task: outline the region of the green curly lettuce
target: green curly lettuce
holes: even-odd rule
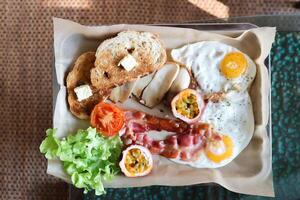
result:
[[[46,132],[46,137],[40,145],[40,152],[44,154],[47,159],[52,159],[59,158],[63,163],[63,167],[65,171],[71,178],[72,183],[78,188],[84,188],[84,192],[86,193],[94,188],[96,195],[106,194],[101,180],[111,180],[120,170],[118,164],[118,160],[121,153],[122,143],[119,136],[111,138],[104,137],[97,133],[96,129],[89,128],[86,130],[78,130],[76,134],[69,134],[66,138],[58,139],[55,135],[57,129],[48,129]]]

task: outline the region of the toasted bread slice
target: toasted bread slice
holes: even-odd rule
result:
[[[97,50],[96,55],[95,67],[91,71],[91,82],[93,86],[99,90],[104,90],[108,88],[112,88],[134,80],[138,78],[151,73],[161,68],[166,61],[167,58],[166,51],[158,37],[151,33],[147,32],[125,31],[119,33],[116,37],[106,40],[100,44]],[[128,55],[132,56],[136,62],[136,66],[132,69],[128,71],[120,65],[120,61]]]
[[[73,68],[69,73],[66,80],[67,84],[68,98],[68,102],[70,107],[70,111],[77,117],[81,119],[88,119],[92,110],[97,103],[102,100],[105,95],[109,91],[103,91],[100,93],[91,86],[90,75],[90,70],[96,66],[94,66],[95,58],[95,52],[86,52],[77,58]],[[87,84],[92,88],[93,95],[88,98],[83,100],[79,102],[75,93],[74,90],[76,87]]]

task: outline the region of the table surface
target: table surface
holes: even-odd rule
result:
[[[0,120],[0,153],[1,157],[0,168],[0,199],[67,199],[78,192],[71,190],[68,194],[68,185],[62,181],[46,173],[47,164],[44,156],[40,153],[38,148],[45,135],[45,130],[52,125],[52,88],[53,30],[52,17],[58,17],[72,20],[87,25],[130,23],[150,24],[155,23],[182,23],[195,20],[203,22],[219,17],[233,17],[266,14],[292,14],[292,16],[282,16],[265,18],[261,16],[257,18],[235,18],[225,19],[231,22],[250,22],[263,26],[278,26],[280,31],[300,31],[299,16],[293,15],[299,12],[299,5],[298,0],[270,0],[266,1],[258,0],[245,1],[229,0],[220,1],[214,0],[209,1],[187,0],[155,0],[148,1],[132,0],[84,0],[54,0],[50,1],[32,0],[1,0],[0,5],[0,111],[1,115]],[[300,196],[297,187],[299,176],[299,137],[295,132],[299,131],[299,126],[295,123],[299,121],[299,105],[297,101],[299,96],[299,65],[295,51],[299,51],[299,37],[297,33],[277,38],[282,38],[282,44],[274,44],[273,55],[277,55],[278,60],[273,59],[273,69],[278,71],[273,71],[273,94],[275,103],[273,103],[274,132],[273,151],[274,156],[273,161],[275,188],[276,195],[282,199],[295,199]],[[197,197],[220,199],[242,198],[247,199],[256,198],[229,192],[221,187],[202,186],[180,187],[172,188],[155,186],[147,188],[108,190],[108,194],[99,199],[115,199],[124,194],[129,195],[133,199],[178,199],[183,196],[188,199],[193,199]],[[94,199],[93,195],[88,196],[80,197]],[[296,85],[297,89],[293,89],[291,85]],[[290,46],[290,43],[297,46]]]

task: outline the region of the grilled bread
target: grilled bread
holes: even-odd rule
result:
[[[96,66],[94,66],[95,58],[95,52],[87,52],[79,56],[74,65],[74,66],[67,76],[67,80],[68,102],[70,107],[70,111],[77,117],[81,119],[88,119],[92,110],[97,103],[104,98],[106,92],[103,90],[101,94],[91,86],[90,75],[90,70]],[[86,99],[79,102],[74,90],[77,87],[85,84],[89,85],[92,89],[93,95]]]
[[[115,87],[134,80],[138,78],[151,73],[161,68],[166,61],[167,58],[166,51],[158,37],[151,33],[147,32],[125,31],[119,33],[116,37],[106,40],[100,44],[97,50],[96,55],[95,68],[91,68],[91,83],[99,91]],[[130,56],[131,60],[134,64],[134,68],[132,65],[130,70],[120,64],[124,58]]]

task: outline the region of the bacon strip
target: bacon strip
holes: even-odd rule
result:
[[[125,111],[126,120],[125,127],[125,132],[122,136],[122,140],[125,145],[129,145],[136,144],[144,146],[150,150],[152,154],[158,154],[165,157],[170,158],[175,158],[180,159],[186,161],[195,160],[200,152],[206,145],[206,139],[210,134],[211,129],[209,124],[203,123],[196,124],[192,125],[186,123],[182,121],[169,119],[159,118],[137,111]],[[162,140],[154,140],[147,135],[147,133],[152,130],[160,131],[163,130],[175,133]]]

